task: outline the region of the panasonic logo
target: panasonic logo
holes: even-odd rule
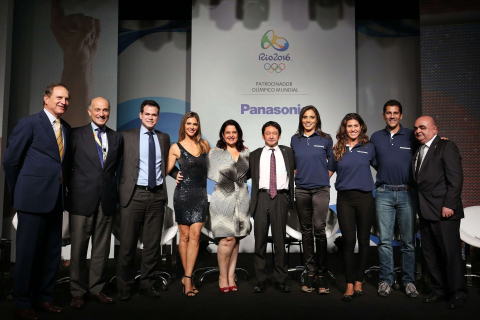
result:
[[[314,145],[314,147],[319,147],[324,148],[324,146],[320,145]]]
[[[400,147],[400,149],[405,149],[410,150],[412,148],[404,147]]]
[[[356,151],[360,153],[368,154],[368,152],[362,151]]]

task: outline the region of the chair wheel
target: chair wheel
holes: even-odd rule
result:
[[[396,284],[392,284],[394,285],[392,286],[394,290],[399,290],[400,289],[400,285],[398,283],[394,283]]]
[[[245,281],[248,281],[249,280],[249,276],[247,275],[245,275],[244,278]]]
[[[159,289],[162,291],[167,291],[169,289],[168,286],[164,285],[160,285],[162,286],[159,286]]]
[[[201,282],[196,283],[195,286],[197,288],[201,288],[203,286],[203,282],[199,281]]]

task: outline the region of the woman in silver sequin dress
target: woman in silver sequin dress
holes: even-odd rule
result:
[[[210,207],[210,212],[212,231],[215,238],[221,238],[218,248],[217,255],[220,272],[219,279],[219,284],[221,292],[238,291],[235,281],[235,271],[239,248],[239,241],[250,233],[251,227],[249,216],[249,196],[247,185],[249,166],[249,150],[244,147],[241,128],[235,120],[228,120],[222,125],[219,135],[220,139],[217,143],[217,147],[210,151],[208,157],[208,178],[216,182],[211,198]]]
[[[167,172],[173,168],[177,161],[181,169],[177,178],[177,186],[174,193],[174,208],[176,220],[179,226],[180,237],[179,246],[179,251],[184,269],[185,276],[182,279],[184,294],[192,298],[198,291],[193,285],[191,277],[198,253],[201,229],[205,220],[205,209],[208,203],[208,198],[206,189],[207,179],[207,155],[210,150],[209,143],[201,138],[201,130],[199,116],[194,112],[187,112],[183,118],[180,127],[179,138],[179,142],[171,146],[169,154]]]

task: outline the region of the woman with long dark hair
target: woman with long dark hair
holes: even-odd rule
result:
[[[177,177],[178,184],[175,189],[173,200],[176,220],[179,226],[180,237],[179,244],[179,251],[183,266],[185,275],[182,279],[183,291],[186,296],[192,297],[199,292],[193,285],[191,277],[198,253],[201,229],[205,220],[205,209],[208,203],[208,198],[206,189],[207,175],[207,155],[210,150],[208,142],[201,138],[201,131],[200,120],[198,114],[194,112],[187,112],[184,116],[181,122],[179,133],[178,143],[172,145],[169,152],[167,172],[169,172],[173,169],[175,162],[179,163],[182,180]]]
[[[326,279],[327,271],[327,254],[326,221],[329,206],[330,194],[330,186],[327,162],[333,157],[332,150],[333,141],[329,135],[322,131],[320,115],[317,109],[311,105],[303,108],[300,114],[297,133],[291,137],[291,147],[294,153],[296,166],[295,189],[296,207],[300,222],[304,251],[304,258],[307,272],[307,276],[304,285],[301,290],[305,292],[312,292],[315,280],[318,294],[329,294],[329,287]],[[316,255],[314,250],[316,246]]]
[[[368,256],[370,236],[370,231],[375,212],[375,205],[372,192],[375,188],[370,166],[376,166],[374,145],[370,142],[366,133],[367,127],[362,118],[357,113],[349,113],[343,119],[336,134],[337,141],[333,149],[333,157],[328,166],[330,177],[336,172],[337,176],[335,185],[337,192],[337,214],[343,241],[343,252],[347,289],[341,300],[347,302],[352,301],[354,296],[363,296],[362,284]],[[354,270],[354,250],[356,242],[356,234],[359,242],[359,258],[357,271]]]
[[[220,238],[217,254],[219,269],[219,286],[221,292],[238,291],[235,281],[235,271],[239,248],[239,241],[250,233],[251,229],[249,214],[249,195],[246,182],[249,178],[249,151],[243,144],[243,134],[240,125],[234,120],[228,120],[222,124],[219,134],[219,139],[215,148],[210,151],[208,157],[208,178],[217,183],[211,196],[210,207],[210,212],[212,231],[215,238]]]

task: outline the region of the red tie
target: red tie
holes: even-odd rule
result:
[[[273,148],[269,150],[273,151],[272,152],[270,160],[270,177],[269,192],[272,199],[277,195],[277,189],[276,170],[276,161],[274,153],[275,149]]]

